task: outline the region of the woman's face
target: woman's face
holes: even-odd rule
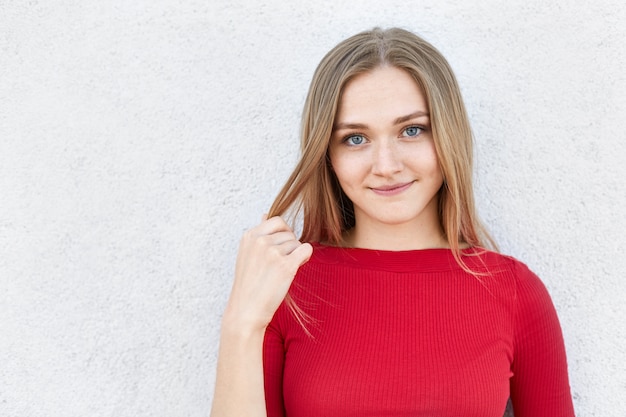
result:
[[[412,233],[428,230],[440,236],[437,195],[444,181],[437,158],[430,127],[428,106],[421,89],[408,73],[395,67],[385,66],[357,76],[345,85],[333,129],[329,151],[332,168],[344,192],[354,204],[356,231],[389,230],[389,226]]]

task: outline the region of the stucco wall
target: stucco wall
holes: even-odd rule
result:
[[[626,4],[622,1],[561,1],[373,0],[360,2],[263,0],[257,1],[4,1],[0,1],[0,415],[7,417],[44,416],[206,416],[211,406],[220,316],[229,291],[239,235],[259,220],[297,159],[299,114],[313,69],[324,53],[344,37],[373,26],[402,26],[422,34],[447,56],[458,75],[472,120],[477,144],[476,188],[480,212],[505,252],[523,260],[545,280],[560,314],[568,355],[575,406],[579,416],[624,416],[626,384],[625,232],[626,180]]]

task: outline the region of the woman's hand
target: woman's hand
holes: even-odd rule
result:
[[[309,259],[312,253],[311,244],[299,242],[292,230],[282,218],[276,217],[266,219],[264,215],[263,221],[257,226],[245,232],[241,240],[236,263],[234,284],[223,319],[225,324],[230,324],[240,330],[255,331],[264,331],[282,301],[285,297],[299,267]]]
[[[309,259],[312,253],[312,246],[307,243],[303,244],[298,241],[290,227],[279,216],[267,220],[265,216],[261,224],[247,231],[242,238],[236,263],[234,285],[222,321],[222,328],[218,361],[215,393],[211,415],[213,417],[244,415],[249,416],[266,416],[262,352],[265,330],[278,307],[285,297],[299,267]]]

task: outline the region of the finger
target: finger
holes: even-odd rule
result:
[[[298,262],[299,266],[300,266],[307,262],[310,258],[313,252],[312,246],[308,243],[301,243],[288,255]]]
[[[282,232],[278,232],[267,235],[262,236],[262,237],[268,245],[280,245],[286,242],[290,242],[291,241],[299,244],[300,242],[297,240],[295,235],[290,231],[284,231]]]
[[[284,256],[288,256],[292,254],[301,244],[300,242],[294,239],[290,239],[290,240],[285,241],[278,245],[276,245],[276,247],[280,253]]]
[[[280,249],[279,246],[289,242],[293,244],[299,244],[294,234],[290,232],[279,232],[266,235],[261,235],[247,234],[242,237],[241,245],[247,247],[252,250],[264,251],[274,249],[281,254],[286,254],[291,252],[284,249]],[[295,249],[294,245],[291,250]]]
[[[258,234],[268,234],[275,233],[281,231],[286,231],[293,232],[292,228],[279,216],[275,216],[264,221],[254,228],[252,229]]]

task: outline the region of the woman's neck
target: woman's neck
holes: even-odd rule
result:
[[[406,225],[368,225],[367,227],[361,226],[357,226],[345,232],[343,237],[342,246],[347,247],[386,250],[394,251],[426,249],[433,248],[448,248],[450,247],[440,226],[434,227],[430,226],[411,228],[407,228]]]

